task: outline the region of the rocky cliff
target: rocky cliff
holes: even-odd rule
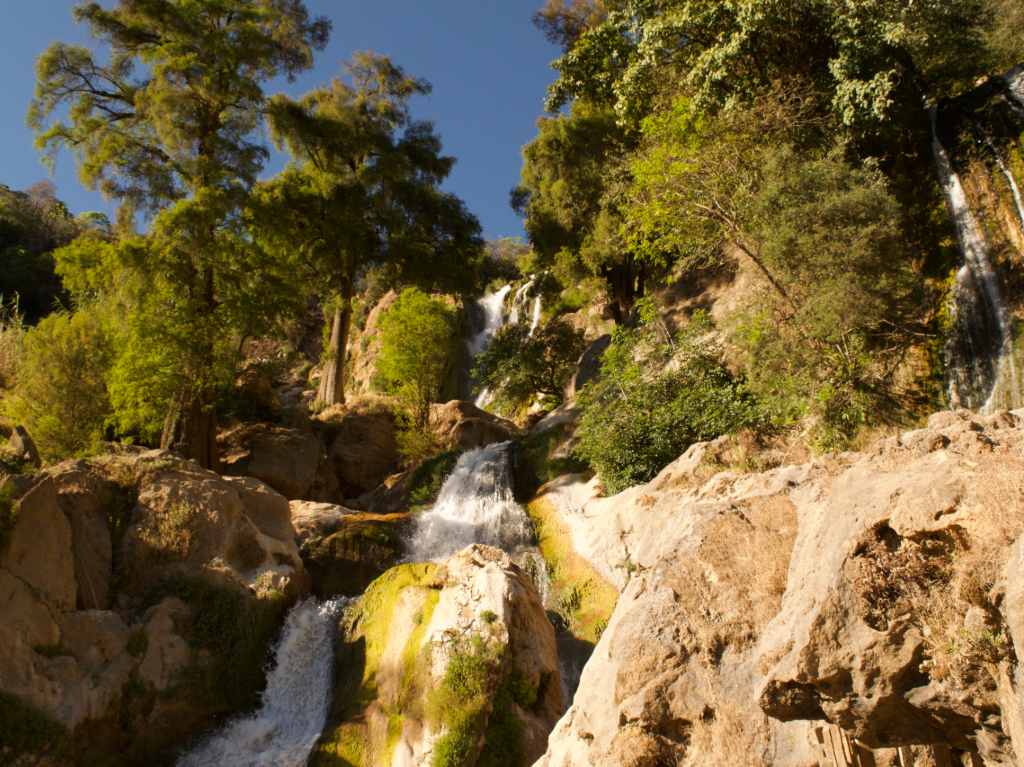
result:
[[[610,498],[597,498],[594,485],[566,478],[542,492],[570,530],[577,550],[624,591],[584,673],[575,702],[553,731],[541,766],[778,765],[852,764],[827,760],[821,741],[836,732],[851,747],[885,764],[916,745],[970,764],[1012,765],[1024,746],[1022,680],[1016,662],[1024,637],[1020,577],[1024,524],[1024,412],[985,417],[953,412],[934,415],[926,428],[883,440],[874,449],[746,475],[722,466],[722,443],[696,445],[649,484]]]

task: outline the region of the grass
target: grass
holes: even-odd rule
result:
[[[561,520],[551,502],[539,497],[527,505],[527,510],[536,531],[539,549],[549,569],[552,602],[557,605],[566,625],[575,636],[590,642],[597,642],[613,611],[618,599],[618,591],[593,569],[591,565],[573,549],[569,530]]]

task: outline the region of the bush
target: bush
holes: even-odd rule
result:
[[[575,369],[576,364],[586,345],[582,331],[577,330],[564,320],[556,319],[540,327],[533,334],[525,323],[506,325],[494,337],[486,349],[479,355],[473,374],[480,390],[491,389],[501,410],[510,411],[528,407],[538,395],[543,405],[551,409],[562,401],[564,388]]]
[[[97,317],[88,311],[79,311],[73,314],[58,312],[46,318],[26,334],[23,353],[14,390],[4,402],[4,410],[15,421],[25,426],[32,435],[43,458],[52,461],[88,452],[102,439],[111,408],[106,386],[106,377],[112,358],[111,343]]]
[[[575,454],[588,462],[599,474],[607,491],[613,493],[648,481],[695,442],[708,440],[761,422],[759,409],[743,384],[729,373],[706,338],[710,327],[703,315],[697,315],[685,332],[677,338],[660,335],[656,323],[650,322],[635,330],[618,328],[603,359],[600,378],[586,386],[578,399],[581,411]]]
[[[455,312],[442,301],[434,298],[416,288],[405,289],[394,304],[382,317],[380,325],[381,350],[377,359],[375,383],[385,391],[395,396],[408,408],[417,424],[421,426],[427,423],[430,404],[439,398],[453,354],[457,327]]]
[[[0,753],[14,758],[12,763],[17,763],[17,757],[24,754],[47,754],[58,759],[63,752],[66,740],[66,733],[63,727],[48,716],[11,695],[0,692]]]
[[[0,296],[0,390],[12,387],[15,382],[16,373],[22,354],[25,333],[26,331],[17,301],[12,299],[6,306],[3,302],[3,296]]]

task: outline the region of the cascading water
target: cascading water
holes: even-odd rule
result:
[[[948,367],[950,372],[950,397],[953,404],[986,411],[998,406],[1013,406],[1019,400],[1020,390],[1012,345],[1012,327],[1007,309],[1002,297],[997,276],[990,262],[986,242],[980,226],[971,210],[962,184],[951,163],[939,136],[937,109],[932,107],[931,116],[934,155],[938,173],[958,234],[964,265],[957,274],[955,292],[956,331],[947,346]]]
[[[178,760],[177,767],[303,767],[321,734],[327,718],[333,686],[333,667],[336,620],[346,600],[334,600],[321,603],[314,599],[308,599],[296,605],[288,614],[276,649],[273,669],[269,672],[261,708],[253,715],[233,721]]]
[[[504,306],[506,297],[512,289],[512,285],[507,285],[493,293],[485,294],[478,302],[484,316],[484,326],[480,331],[469,339],[467,346],[471,360],[481,353],[504,324],[505,314]],[[477,395],[474,403],[477,407],[485,408],[491,399],[491,393],[489,389],[485,389]]]
[[[1024,231],[1024,200],[1022,197],[1020,189],[1013,174],[1000,155],[994,150],[996,161],[998,166],[1009,184],[1015,203],[1019,219],[1022,227],[1022,231]]]
[[[531,544],[532,536],[530,523],[522,507],[515,501],[511,488],[510,443],[504,442],[470,451],[461,456],[452,473],[445,482],[434,507],[418,516],[409,547],[410,561],[442,560],[472,543],[488,544],[514,554]]]

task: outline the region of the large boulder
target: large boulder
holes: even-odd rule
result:
[[[289,499],[309,499],[322,462],[323,448],[317,435],[311,431],[257,423],[239,425],[221,434],[217,439],[221,449],[224,474],[254,477],[264,482]]]
[[[94,459],[69,462],[15,484],[11,502],[0,509],[0,713],[42,734],[25,755],[0,748],[0,763],[76,765],[172,763],[176,749],[218,719],[257,701],[268,648],[290,599],[307,588],[286,498],[253,478],[223,478],[162,451],[126,450]],[[59,741],[75,744],[72,750],[56,752]]]
[[[865,454],[849,453],[755,474],[722,471],[713,445],[697,445],[648,484],[609,498],[599,498],[597,485],[580,480],[554,483],[543,494],[569,531],[575,549],[624,591],[584,673],[573,705],[556,727],[541,765],[770,765],[804,767],[825,760],[828,747],[857,751],[881,764],[896,764],[896,749],[932,751],[932,759],[991,765],[1017,765],[1024,746],[1022,679],[1015,660],[1024,647],[1020,574],[1024,527],[1024,412],[981,417],[964,412],[935,415],[926,428],[887,439]]]
[[[325,441],[329,445],[328,460],[344,498],[355,497],[372,490],[397,470],[400,460],[397,437],[397,425],[394,413],[382,401],[366,398],[344,406],[337,406],[322,413],[317,420]]]
[[[313,592],[322,599],[340,596],[354,597],[362,594],[373,581],[401,560],[405,553],[404,543],[411,521],[409,514],[375,514],[356,511],[329,504],[293,501],[291,505],[292,520],[297,532],[300,554],[311,581]]]
[[[497,549],[472,545],[439,566],[432,564],[405,564],[385,572],[343,618],[344,639],[340,646],[336,667],[338,682],[330,720],[310,765],[389,764],[399,765],[474,764],[481,752],[501,753],[508,764],[529,765],[543,752],[546,735],[563,707],[554,632],[530,578]]]
[[[430,426],[437,436],[442,447],[447,450],[457,449],[468,450],[486,446],[493,443],[507,441],[518,435],[519,431],[512,422],[494,415],[481,409],[471,402],[459,400],[454,400],[444,404],[431,405],[429,420]]]

